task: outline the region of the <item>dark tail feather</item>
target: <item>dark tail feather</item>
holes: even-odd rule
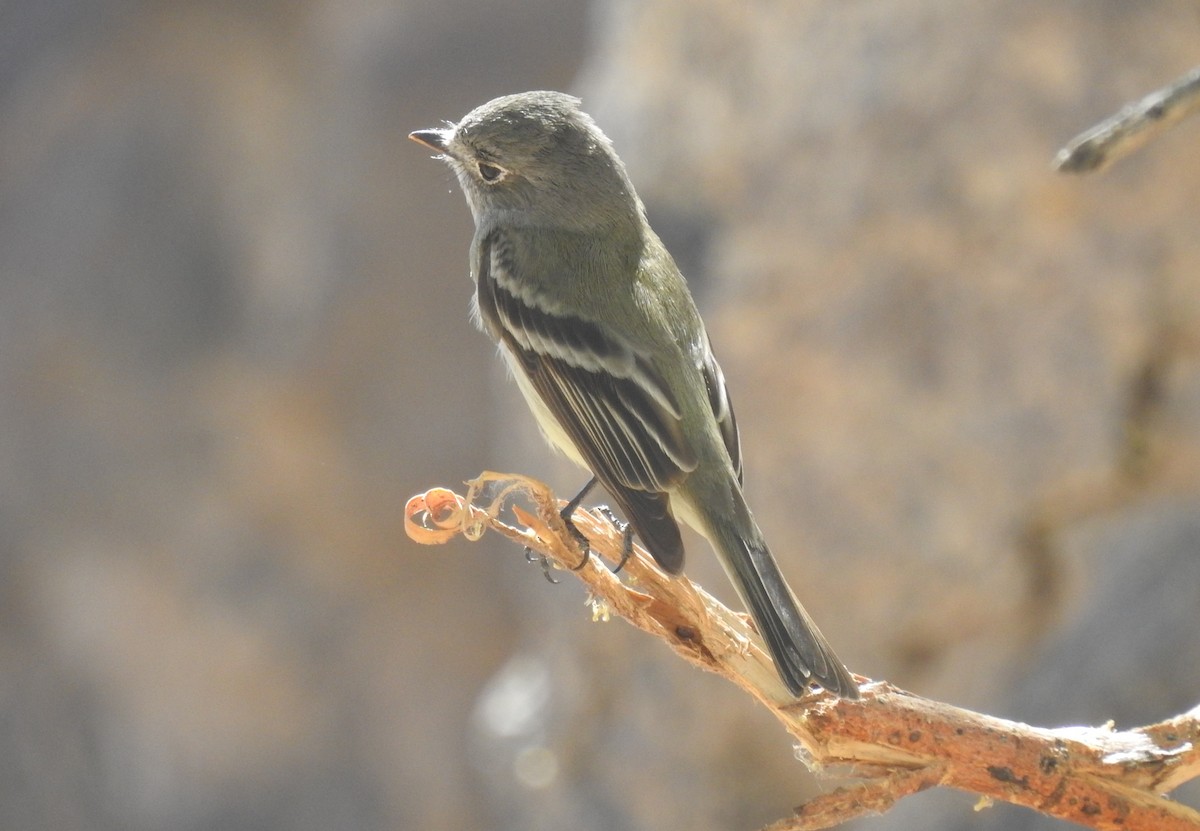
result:
[[[725,567],[766,642],[780,676],[793,694],[799,696],[813,683],[843,698],[858,699],[859,693],[857,685],[822,634],[792,593],[747,509],[744,522],[732,523],[713,528],[713,545],[717,548]]]

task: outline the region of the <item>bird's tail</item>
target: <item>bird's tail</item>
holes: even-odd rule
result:
[[[733,514],[727,520],[709,516],[709,538],[733,583],[765,640],[780,676],[793,694],[799,696],[814,683],[843,698],[857,699],[859,695],[857,684],[786,583],[754,520],[741,496],[739,487],[730,488],[734,499]]]

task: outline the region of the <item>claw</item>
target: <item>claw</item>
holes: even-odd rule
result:
[[[525,547],[524,551],[526,561],[531,564],[536,562],[540,563],[545,579],[552,584],[558,584],[560,581],[553,577],[551,573],[550,560],[544,555],[535,553],[531,548]]]

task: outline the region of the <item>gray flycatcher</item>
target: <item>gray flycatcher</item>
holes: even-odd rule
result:
[[[797,696],[814,683],[841,697],[858,698],[858,687],[785,582],[743,497],[739,435],[723,375],[683,276],[646,219],[644,208],[609,140],[571,95],[539,90],[498,98],[473,110],[456,125],[413,132],[410,138],[438,152],[457,175],[477,225],[470,252],[470,271],[475,284],[473,320],[495,340],[548,441],[595,476],[612,495],[658,564],[670,574],[681,572],[684,555],[677,516],[709,540],[766,641],[782,681]]]

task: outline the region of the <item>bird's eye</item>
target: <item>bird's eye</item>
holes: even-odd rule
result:
[[[478,162],[478,170],[482,179],[487,182],[495,182],[502,178],[505,172],[503,169],[497,166],[483,162]]]

